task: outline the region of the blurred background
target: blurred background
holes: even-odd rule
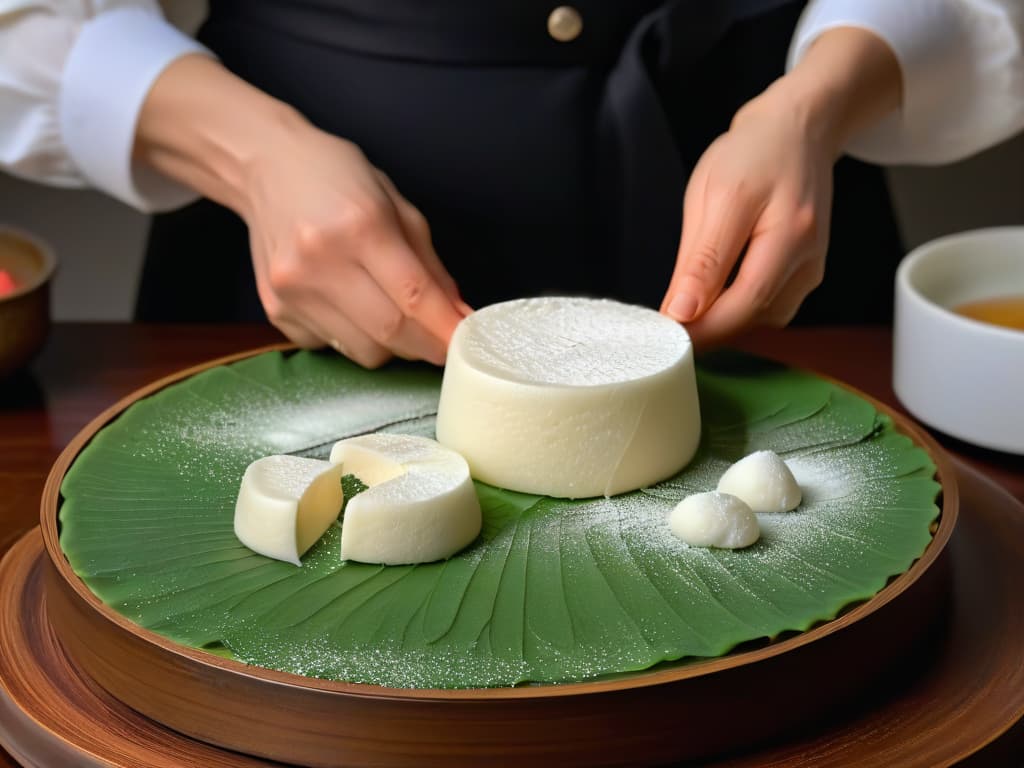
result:
[[[149,218],[96,192],[46,188],[0,173],[0,222],[38,234],[54,246],[60,265],[54,288],[52,309],[54,320],[103,321],[130,320]],[[891,168],[889,177],[906,246],[910,248],[936,236],[979,227],[1011,224],[1024,225],[1024,135],[958,164],[940,167]]]

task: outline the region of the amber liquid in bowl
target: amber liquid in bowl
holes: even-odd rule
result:
[[[965,303],[954,307],[953,311],[963,316],[991,324],[1024,331],[1024,295],[997,297]]]

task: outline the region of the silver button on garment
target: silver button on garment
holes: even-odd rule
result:
[[[549,35],[554,39],[560,42],[570,42],[576,39],[582,33],[583,21],[579,11],[570,6],[559,6],[552,11],[548,18],[547,26]]]

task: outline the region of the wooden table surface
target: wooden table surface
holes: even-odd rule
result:
[[[255,325],[207,325],[57,324],[43,353],[28,371],[0,384],[0,555],[23,533],[37,524],[39,499],[48,470],[67,442],[99,412],[141,386],[170,373],[209,359],[283,340],[271,327]],[[798,328],[757,333],[739,343],[741,348],[837,378],[902,411],[891,386],[891,329],[884,327],[850,328]],[[1024,458],[977,448],[943,435],[935,435],[945,448],[1024,500]],[[0,768],[16,764],[0,749]],[[1015,743],[1024,743],[1019,726],[1009,736]]]

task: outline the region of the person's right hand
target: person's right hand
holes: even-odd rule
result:
[[[319,130],[291,108],[247,84],[211,58],[192,54],[175,61],[160,75],[143,104],[136,130],[134,158],[235,210],[248,224],[259,297],[272,323],[299,345],[311,347],[329,344],[365,367],[378,367],[393,355],[443,364],[448,341],[458,322],[470,311],[434,250],[426,220],[355,145]]]
[[[354,145],[308,126],[287,146],[277,145],[253,163],[249,192],[243,215],[248,225],[259,296],[272,323],[300,345],[310,347],[328,344],[365,367],[377,367],[393,355],[443,364],[450,335],[469,308],[462,302],[455,283],[434,251],[426,219]]]

